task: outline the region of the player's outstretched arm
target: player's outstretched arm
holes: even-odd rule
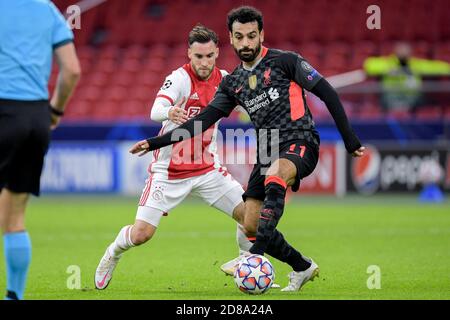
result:
[[[180,100],[174,105],[172,106],[168,100],[164,98],[157,97],[153,105],[150,116],[151,120],[159,122],[162,122],[166,120],[170,120],[179,126],[188,120],[186,109],[185,111],[181,106],[185,103],[186,98],[184,97]]]
[[[139,153],[138,156],[140,157],[144,155],[150,151],[149,148],[149,143],[146,141],[148,140],[142,140],[133,145],[133,146],[129,151],[130,153],[135,154]]]
[[[343,139],[347,151],[355,157],[361,157],[364,153],[365,147],[362,146],[359,139],[352,129],[336,90],[323,78],[312,88],[311,92],[321,99],[325,103],[327,108],[332,116]]]
[[[140,141],[133,146],[129,151],[130,153],[134,154],[139,153],[139,156],[142,156],[150,151],[159,149],[166,146],[192,138],[196,135],[205,131],[219,120],[226,115],[224,112],[210,105],[208,105],[200,114],[186,122],[177,128],[164,134],[165,135],[155,137]]]
[[[352,154],[353,157],[362,157],[364,154],[365,148],[366,147],[362,146],[357,150],[355,150]]]

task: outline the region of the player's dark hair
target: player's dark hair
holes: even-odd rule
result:
[[[263,16],[261,12],[255,8],[250,6],[243,6],[233,9],[228,13],[227,20],[228,28],[231,33],[232,31],[232,26],[235,21],[242,23],[257,22],[259,31],[261,32],[263,28]]]
[[[198,24],[190,31],[188,39],[189,46],[191,46],[194,42],[203,43],[209,43],[207,42],[213,41],[217,46],[218,42],[218,37],[216,33],[210,29],[200,24]]]

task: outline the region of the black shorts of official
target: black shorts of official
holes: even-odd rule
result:
[[[40,101],[26,101],[8,100],[0,99],[0,189],[5,188],[17,193],[31,193],[38,196],[40,192],[40,179],[45,155],[48,149],[50,140],[50,135],[51,115],[49,109],[49,102],[44,100]]]
[[[292,191],[296,192],[299,188],[301,179],[305,178],[313,172],[318,162],[319,154],[319,148],[317,145],[301,140],[295,140],[283,144],[280,148],[280,153],[279,158],[287,159],[294,163],[297,169],[297,172],[294,184],[291,187]],[[264,183],[266,176],[262,173],[262,169],[270,167],[270,164],[263,165],[256,162],[249,178],[247,189],[243,195],[244,202],[248,198],[253,198],[259,200],[264,201],[265,197],[265,188]]]

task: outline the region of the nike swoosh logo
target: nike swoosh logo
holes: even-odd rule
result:
[[[108,274],[107,272],[101,282],[97,282],[98,287],[103,287],[104,284],[107,276],[108,276]]]
[[[243,86],[240,87],[235,90],[236,95],[237,94],[240,93],[241,89],[242,91]]]

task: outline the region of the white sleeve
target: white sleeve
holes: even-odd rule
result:
[[[186,86],[186,78],[184,74],[183,69],[179,68],[171,73],[169,76],[167,76],[162,86],[157,94],[157,98],[163,98],[167,99],[170,103],[172,105],[182,97],[184,90],[185,85]]]
[[[168,119],[168,114],[170,107],[174,105],[181,97],[186,95],[185,91],[187,86],[185,81],[189,80],[190,81],[189,77],[183,69],[179,68],[166,77],[164,82],[162,86],[158,92],[155,100],[152,107],[151,112],[150,118],[155,121],[161,122]]]
[[[151,113],[150,117],[152,121],[162,122],[168,119],[168,115],[169,111],[172,106],[168,99],[163,98],[158,96],[155,100],[153,105],[151,109]]]

